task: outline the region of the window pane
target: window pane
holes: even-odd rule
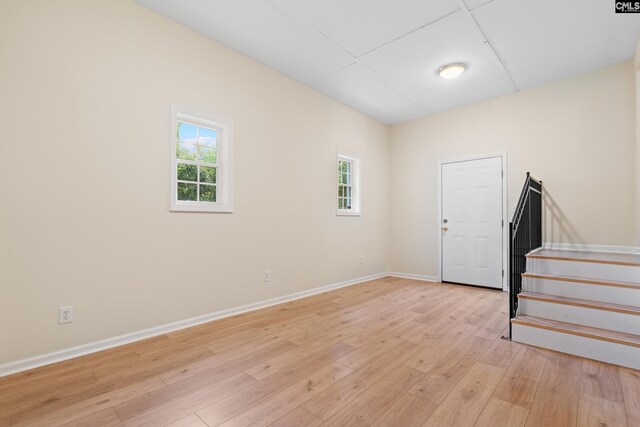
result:
[[[209,163],[217,163],[217,150],[214,148],[205,147],[199,146],[198,149],[198,160],[203,161]]]
[[[197,182],[197,166],[193,165],[178,163],[177,168],[177,176],[178,180],[192,181]]]
[[[209,129],[203,128],[198,128],[198,144],[212,147],[216,147],[217,137],[217,131]]]
[[[346,192],[345,196],[349,198],[351,198],[352,187],[346,187]]]
[[[341,173],[345,172],[345,161],[341,160],[339,160],[338,165],[339,166],[338,169],[339,173]]]
[[[210,183],[215,184],[216,182],[216,176],[217,168],[213,167],[201,166],[200,169],[200,180],[198,180],[202,183]]]
[[[343,197],[345,196],[344,191],[344,187],[340,185],[338,188],[338,197]]]
[[[182,142],[178,142],[177,147],[177,158],[185,160],[196,160],[196,146],[194,145]]]
[[[187,201],[197,201],[197,184],[179,183],[177,184],[178,194],[178,200]]]
[[[346,197],[345,204],[345,209],[351,209],[351,199],[349,196],[347,199]]]
[[[200,201],[213,202],[217,201],[216,200],[216,187],[213,185],[200,185]]]
[[[349,173],[351,172],[351,162],[347,161],[345,161],[345,167],[344,172]]]
[[[338,209],[343,209],[344,207],[344,200],[343,198],[339,198],[338,201]]]
[[[178,122],[177,131],[178,135],[177,136],[180,141],[187,143],[195,144],[196,140],[197,133],[196,126],[180,122]]]

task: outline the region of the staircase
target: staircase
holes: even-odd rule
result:
[[[517,293],[516,314],[511,320],[511,338],[515,341],[633,368],[640,369],[640,255],[537,249],[526,255],[526,271],[522,275],[521,291]]]

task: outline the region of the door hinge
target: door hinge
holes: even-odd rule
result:
[[[504,277],[504,269],[502,269],[502,277]]]
[[[501,170],[501,176],[503,179],[504,175],[504,170]]]
[[[502,219],[502,226],[504,229],[504,219]]]

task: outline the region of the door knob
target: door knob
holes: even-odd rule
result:
[[[448,231],[448,227],[444,226],[446,227],[442,227],[442,229],[444,232]]]

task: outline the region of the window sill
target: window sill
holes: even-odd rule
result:
[[[339,211],[335,214],[338,216],[345,216],[358,217],[362,216],[361,212],[340,211]]]
[[[177,203],[171,205],[170,210],[172,212],[196,212],[219,213],[233,213],[233,208],[232,206],[216,204],[185,203]]]

